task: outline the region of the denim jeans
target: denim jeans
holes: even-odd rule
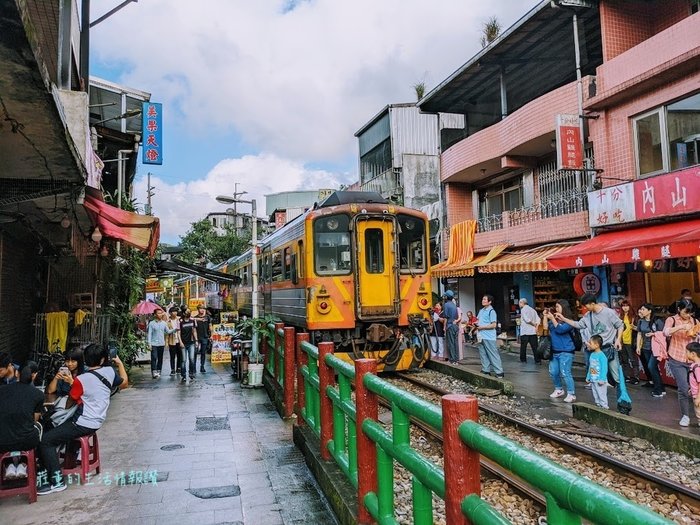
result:
[[[183,378],[187,377],[187,365],[189,365],[189,377],[191,378],[196,375],[196,368],[195,364],[196,356],[196,351],[195,342],[184,344],[181,348],[181,375]]]
[[[499,375],[503,373],[502,363],[498,349],[496,340],[481,340],[478,344],[479,353],[480,357],[482,372],[488,373],[492,371],[494,373]]]
[[[623,344],[620,354],[620,359],[625,375],[631,379],[637,379],[639,374],[639,362],[638,357],[631,344]]]
[[[448,325],[446,331],[446,348],[447,356],[450,362],[457,362],[459,357],[458,352],[458,345],[457,343],[459,327],[453,323]]]
[[[651,380],[653,383],[653,387],[652,392],[655,394],[662,394],[665,390],[665,386],[663,385],[659,369],[659,364],[657,359],[652,352],[651,349],[642,349],[642,364],[646,363],[645,370],[647,376],[647,380]]]
[[[47,476],[43,481],[48,482],[50,484],[56,484],[62,479],[62,475],[58,457],[57,447],[64,444],[69,444],[73,439],[96,432],[96,430],[79,425],[71,418],[60,425],[44,433],[39,446],[39,451],[44,467],[47,472]],[[87,461],[87,458],[83,458],[82,461]]]
[[[169,345],[169,351],[170,365],[171,373],[181,369],[182,358],[182,354],[179,342],[174,345]]]
[[[553,352],[549,365],[549,372],[553,382],[555,389],[562,390],[562,378],[568,394],[575,395],[575,386],[571,371],[574,354],[571,352]]]
[[[689,363],[678,361],[670,357],[668,360],[669,367],[677,385],[678,400],[680,407],[681,416],[690,416],[691,410],[692,400],[689,394],[689,383],[688,379],[689,369]]]
[[[431,336],[432,349],[435,354],[437,358],[444,358],[444,349],[445,337]]]
[[[206,359],[206,354],[209,342],[209,338],[200,338],[199,341],[200,368],[200,371],[204,371],[204,366]],[[196,369],[196,362],[195,367]]]
[[[153,373],[157,371],[160,372],[162,368],[164,348],[164,346],[151,346],[151,372]]]

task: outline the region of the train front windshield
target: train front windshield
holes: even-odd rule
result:
[[[424,221],[414,216],[400,214],[397,216],[400,230],[399,238],[400,268],[402,273],[425,273],[426,269],[426,244],[425,225]]]
[[[314,221],[314,245],[315,250],[314,262],[316,275],[348,275],[352,271],[350,233],[350,218],[346,215],[340,214],[320,217]]]

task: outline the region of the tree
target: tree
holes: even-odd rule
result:
[[[501,26],[496,16],[491,16],[487,21],[483,23],[482,28],[482,34],[480,40],[482,48],[486,47],[500,36]]]
[[[225,261],[234,256],[239,255],[247,249],[251,238],[250,234],[243,236],[238,236],[232,226],[226,225],[225,234],[221,236],[217,235],[213,225],[206,218],[191,224],[191,228],[180,238],[180,244],[183,249],[181,259],[186,262],[195,263],[205,260],[217,264]]]

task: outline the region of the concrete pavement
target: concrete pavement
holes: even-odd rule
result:
[[[107,421],[98,433],[102,472],[79,486],[76,481],[63,492],[40,497],[37,503],[29,505],[26,497],[0,499],[0,522],[21,525],[38,523],[112,524],[116,521],[148,525],[198,524],[243,525],[337,524],[335,518],[292,440],[292,424],[279,418],[263,389],[241,389],[239,383],[232,380],[227,367],[207,363],[207,374],[199,374],[194,384],[180,384],[177,376],[164,375],[158,380],[151,379],[147,367],[135,369],[133,385],[113,397]]]

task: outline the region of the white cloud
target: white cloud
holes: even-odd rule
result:
[[[204,0],[198,3],[182,0],[149,0],[130,5],[92,29],[92,56],[104,64],[125,65],[124,77],[114,80],[149,91],[168,108],[169,124],[197,134],[215,129],[223,133],[236,132],[253,148],[279,156],[309,162],[333,162],[356,150],[354,132],[386,104],[414,100],[412,85],[424,79],[431,89],[479,50],[480,25],[490,16],[495,14],[506,28],[535,4],[535,0],[502,0],[498,2],[438,0],[428,3],[417,0],[318,0],[299,2],[287,0]],[[92,0],[93,20],[114,6],[113,0]]]
[[[188,230],[192,222],[202,219],[208,212],[223,211],[229,206],[215,202],[216,195],[232,195],[236,190],[249,192],[240,198],[247,200],[256,199],[258,216],[265,217],[265,195],[285,191],[325,188],[336,188],[343,182],[337,175],[321,170],[308,170],[300,163],[268,154],[246,157],[222,160],[202,179],[172,184],[157,177],[151,177],[151,184],[156,188],[152,203],[154,215],[159,216],[161,223],[161,241],[173,244],[178,242],[180,236]],[[136,180],[134,184],[135,195],[145,195],[147,183],[145,176]],[[250,213],[250,205],[240,204],[238,210]],[[241,183],[236,189],[235,182]]]

